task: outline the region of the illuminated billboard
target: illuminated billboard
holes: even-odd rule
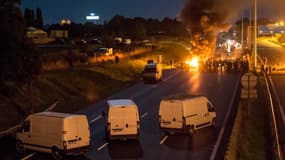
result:
[[[91,21],[99,20],[101,18],[98,16],[94,14],[96,13],[90,13],[90,15],[88,16],[86,16],[86,20]]]

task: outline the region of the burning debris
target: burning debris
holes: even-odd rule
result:
[[[180,14],[181,19],[188,28],[192,36],[191,44],[192,46],[192,53],[204,56],[209,56],[214,53],[216,42],[216,35],[219,31],[223,30],[227,30],[230,26],[227,20],[235,18],[244,4],[246,3],[246,0],[235,0],[231,1],[227,0],[186,0],[185,5]]]

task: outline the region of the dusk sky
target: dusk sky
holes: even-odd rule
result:
[[[183,7],[185,0],[22,0],[22,9],[29,8],[35,10],[37,7],[42,9],[43,16],[44,20],[44,24],[58,23],[62,19],[69,19],[73,22],[78,23],[86,23],[85,17],[92,12],[101,17],[98,23],[103,23],[105,19],[108,21],[114,16],[118,14],[123,16],[132,18],[135,17],[153,18],[162,19],[166,17],[174,18],[178,16]],[[258,4],[258,15],[264,17],[273,17],[274,19],[285,20],[285,0],[257,0]],[[208,0],[213,1],[221,4],[222,6],[224,3],[227,8],[232,10],[237,7],[237,6],[230,2],[238,2],[240,5],[242,1],[249,2],[248,0]],[[241,8],[249,8],[247,5]],[[244,9],[243,13],[248,13]]]
[[[103,23],[105,19],[106,21],[110,20],[115,14],[121,15],[127,17],[135,17],[140,16],[146,18],[153,18],[162,19],[167,16],[171,18],[175,18],[183,6],[183,0],[22,0],[22,8],[29,8],[34,10],[38,7],[42,9],[44,21],[44,24],[57,23],[62,19],[65,18],[69,19],[74,22],[79,23],[85,23],[85,17],[92,12],[101,17],[99,23]]]

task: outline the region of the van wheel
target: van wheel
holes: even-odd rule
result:
[[[212,127],[216,127],[216,118],[213,118],[212,121],[212,126],[211,124]]]
[[[194,133],[194,125],[191,125],[189,128],[188,132],[191,137]]]
[[[53,159],[58,160],[62,160],[63,158],[63,156],[61,152],[55,147],[53,147],[52,150],[52,155]]]
[[[24,148],[23,143],[19,140],[17,140],[16,143],[16,152],[19,153],[23,153],[24,152]]]

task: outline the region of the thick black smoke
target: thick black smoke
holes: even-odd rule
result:
[[[193,37],[198,34],[208,41],[209,45],[214,45],[216,40],[216,35],[218,31],[222,30],[226,30],[229,26],[229,20],[235,18],[245,6],[246,0],[186,0],[185,4],[180,14],[180,18],[182,22],[186,25],[191,33],[192,33]]]
[[[183,8],[180,13],[180,19],[185,23],[192,35],[196,33],[201,33],[211,42],[215,41],[215,37],[217,32],[221,30],[225,30],[230,26],[230,22],[234,22],[246,11],[251,10],[253,13],[253,8],[254,0],[185,0],[185,4]],[[281,20],[285,21],[285,0],[257,0],[257,17],[265,17],[270,18],[273,20]],[[244,16],[249,16],[248,14]]]
[[[184,6],[180,14],[180,17],[187,27],[192,34],[198,34],[196,33],[203,34],[204,37],[211,42],[215,42],[215,35],[218,30],[227,28],[228,26],[227,20],[232,13],[231,12],[235,9],[231,8],[223,7],[228,3],[224,3],[218,0],[188,0]]]

